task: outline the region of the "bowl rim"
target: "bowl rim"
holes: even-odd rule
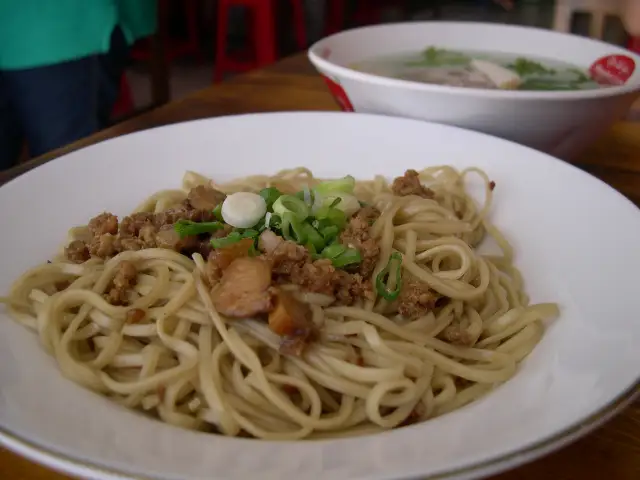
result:
[[[568,91],[533,91],[472,88],[422,83],[361,72],[335,63],[322,57],[318,52],[327,41],[343,36],[353,35],[364,31],[380,29],[398,29],[420,25],[426,28],[434,25],[455,27],[478,26],[514,32],[523,31],[534,31],[551,36],[577,38],[587,44],[597,44],[611,49],[613,54],[623,54],[632,58],[640,68],[640,55],[625,48],[598,40],[568,33],[528,26],[498,24],[486,22],[460,21],[422,21],[420,22],[399,22],[365,26],[345,30],[320,39],[309,47],[307,54],[310,61],[318,70],[325,70],[337,75],[361,82],[413,91],[466,96],[517,101],[537,100],[542,101],[571,101],[607,98],[640,92],[640,77],[636,82],[596,89]]]

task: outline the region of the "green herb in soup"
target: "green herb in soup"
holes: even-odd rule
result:
[[[553,75],[556,73],[555,69],[549,68],[546,67],[537,61],[533,61],[523,57],[518,57],[515,61],[505,66],[512,70],[517,74],[521,76],[544,75]]]
[[[514,55],[450,50],[430,46],[421,52],[373,58],[357,63],[352,67],[363,72],[425,83],[462,87],[538,91],[569,91],[601,88],[602,86],[591,79],[586,71],[570,64],[554,60],[538,59]]]
[[[418,60],[414,62],[408,62],[410,65],[426,67],[453,66],[458,65],[465,66],[469,65],[471,58],[462,53],[433,47],[429,47],[422,53],[422,57]]]

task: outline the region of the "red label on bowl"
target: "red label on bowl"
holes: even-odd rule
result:
[[[634,72],[636,67],[635,62],[632,58],[624,55],[610,55],[599,59],[590,67],[589,71],[593,80],[602,85],[610,85],[617,86],[625,84]]]
[[[323,75],[323,79],[327,85],[330,92],[333,96],[342,110],[348,112],[353,112],[354,108],[345,91],[338,83],[327,76]]]

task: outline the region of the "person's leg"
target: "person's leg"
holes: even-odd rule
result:
[[[108,126],[114,106],[118,98],[120,91],[120,80],[125,70],[129,56],[129,47],[122,31],[118,26],[113,31],[111,38],[110,51],[98,57],[99,73],[98,106],[98,117],[100,129]]]
[[[18,161],[23,145],[23,136],[19,121],[15,111],[9,100],[9,94],[4,84],[3,72],[0,71],[0,171],[7,169],[15,165]]]
[[[70,143],[93,133],[98,130],[97,100],[98,84],[98,64],[96,56],[76,60],[43,67],[20,70],[3,71],[5,88],[10,96],[10,101],[17,114],[28,141],[30,155],[37,156]]]

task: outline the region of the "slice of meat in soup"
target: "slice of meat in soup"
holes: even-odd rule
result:
[[[273,308],[273,292],[271,288],[271,268],[268,262],[260,258],[252,257],[236,258],[224,271],[221,280],[213,289],[211,293],[214,306],[220,313],[228,317],[239,318],[245,318],[268,312]]]
[[[459,67],[434,67],[430,68],[421,68],[408,70],[404,71],[400,74],[400,78],[408,80],[422,83],[463,87],[489,89],[494,89],[497,87],[484,74],[470,67],[461,68]]]

